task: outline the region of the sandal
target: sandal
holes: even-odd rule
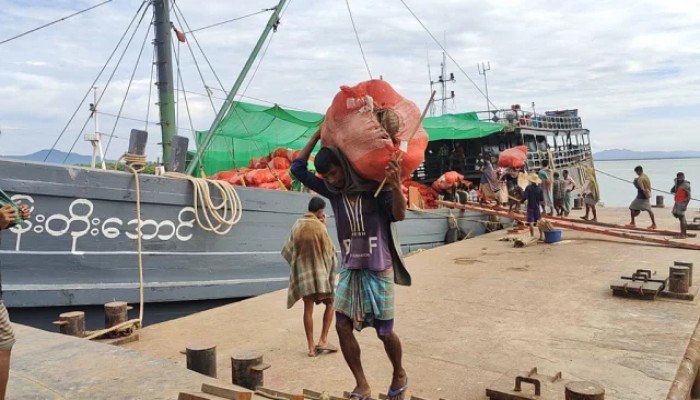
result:
[[[351,400],[367,400],[370,398],[370,394],[365,394],[354,392],[349,392],[347,398]]]
[[[408,388],[408,378],[406,378],[406,384],[402,387],[397,389],[393,389],[389,388],[387,398],[388,396],[388,400],[403,400],[404,398],[403,396],[406,391]]]

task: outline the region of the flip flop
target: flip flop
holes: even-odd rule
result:
[[[367,400],[370,398],[370,394],[365,394],[354,392],[349,392],[348,397],[348,399],[353,400]]]
[[[396,389],[391,389],[391,387],[389,387],[387,396],[388,400],[392,400],[399,399],[403,400],[403,396],[402,396],[406,391],[408,388],[408,378],[406,378],[406,383],[403,387]]]
[[[324,352],[329,352],[333,353],[338,351],[338,348],[330,344],[327,344],[324,346],[317,345],[315,348],[317,352],[321,352],[326,351]]]

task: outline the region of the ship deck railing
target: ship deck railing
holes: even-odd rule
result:
[[[480,120],[497,123],[511,129],[522,128],[526,128],[555,131],[562,130],[574,130],[583,129],[581,117],[577,116],[555,116],[519,110],[492,110],[490,111],[480,111],[476,113],[480,118]]]

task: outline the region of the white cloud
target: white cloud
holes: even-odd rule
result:
[[[405,0],[441,42],[446,35],[448,51],[480,87],[484,84],[475,67],[478,62],[490,60],[489,89],[493,102],[502,107],[536,102],[538,111],[550,108],[578,108],[594,139],[596,149],[625,147],[642,150],[700,147],[700,138],[693,130],[697,123],[700,53],[700,3],[674,0],[567,1],[535,0],[443,1]],[[0,57],[4,62],[0,77],[0,125],[29,130],[21,141],[13,131],[0,137],[1,153],[28,153],[53,143],[80,102],[142,1],[126,0],[113,3],[0,46]],[[355,38],[344,1],[293,0],[246,95],[323,113],[340,86],[369,78]],[[382,76],[405,95],[420,104],[428,100],[428,58],[435,80],[441,57],[440,50],[399,1],[350,0],[353,14],[373,76]],[[195,33],[228,91],[270,15],[266,13]],[[38,6],[12,0],[0,0],[0,40],[96,3],[92,1],[60,0]],[[181,0],[177,1],[192,29],[253,12],[274,5],[275,1],[234,2]],[[137,119],[158,119],[154,96],[149,100],[151,47],[147,45],[122,115]],[[118,113],[146,29],[145,24],[137,34],[99,109],[110,114]],[[485,100],[455,65],[448,61],[448,72],[455,72],[456,112],[485,109]],[[207,129],[214,115],[207,97],[187,94],[195,129]],[[181,67],[187,91],[206,92],[187,48],[181,44]],[[58,146],[63,149],[70,147],[90,113],[84,103]],[[131,128],[143,129],[144,123],[125,120],[114,131],[124,139]],[[207,86],[219,87],[216,80],[199,53],[198,60]],[[103,132],[111,133],[115,119],[103,114],[100,124]],[[180,98],[180,127],[190,128],[183,102]],[[157,154],[158,128],[151,125],[152,146],[148,150]],[[115,65],[119,50],[97,86],[102,88]],[[112,145],[116,155],[126,144],[118,138]],[[86,154],[90,147],[79,139],[77,150]],[[217,108],[222,100],[214,99]]]

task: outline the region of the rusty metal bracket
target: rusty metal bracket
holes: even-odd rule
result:
[[[521,376],[517,376],[515,379],[515,385],[514,392],[522,392],[522,382],[533,384],[535,389],[535,395],[537,396],[541,395],[541,385],[539,380],[533,378]]]

